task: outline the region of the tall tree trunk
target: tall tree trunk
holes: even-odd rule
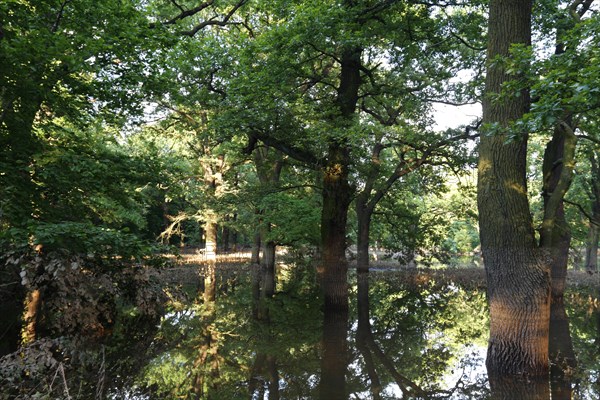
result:
[[[321,261],[323,269],[322,283],[326,308],[337,308],[348,309],[347,261],[345,256],[346,244],[346,231],[347,217],[351,196],[351,188],[348,182],[348,150],[332,144],[329,152],[331,159],[325,173],[323,185],[323,205],[321,218],[322,257]]]
[[[530,45],[532,0],[490,0],[488,47],[488,69],[486,77],[486,95],[483,102],[483,123],[497,131],[481,136],[478,167],[478,202],[481,243],[488,284],[488,299],[490,311],[490,334],[486,364],[492,388],[501,385],[501,377],[508,375],[538,377],[548,377],[548,346],[550,303],[550,272],[537,245],[527,197],[526,174],[527,132],[519,132],[512,142],[507,143],[507,130],[511,123],[522,117],[529,107],[529,93],[525,89],[520,95],[500,100],[492,100],[493,94],[500,93],[502,84],[518,77],[507,74],[499,63],[492,63],[499,56],[508,56],[511,44],[518,43]]]
[[[540,234],[540,245],[550,256],[550,264],[552,283],[552,298],[562,298],[565,289],[569,251],[571,239],[571,232],[564,213],[564,196],[570,185],[573,173],[575,156],[576,139],[571,127],[571,118],[566,118],[565,122],[555,127],[552,140],[548,143],[544,154],[543,169],[543,185],[544,213],[542,227]]]
[[[369,268],[369,253],[370,227],[373,208],[368,207],[365,198],[361,195],[356,198],[355,202],[357,217],[357,272],[368,272]]]
[[[205,253],[207,261],[211,262],[211,261],[215,262],[217,253],[217,236],[218,226],[215,220],[210,216],[209,216],[204,228],[205,232]]]
[[[275,290],[275,276],[276,278],[275,269],[275,264],[276,246],[275,242],[269,240],[264,243],[263,250],[263,256],[261,262],[261,268],[263,271],[263,295],[267,298],[273,297]]]
[[[261,236],[260,231],[257,231],[254,236],[251,253],[251,261],[250,259],[251,264],[255,265],[259,265],[260,263],[260,258],[261,240]]]
[[[598,244],[600,236],[599,233],[599,227],[593,223],[590,223],[586,244],[585,263],[585,270],[589,272],[598,272]],[[596,220],[600,222],[600,214],[596,215]]]
[[[325,307],[348,308],[347,262],[345,256],[346,246],[346,232],[347,216],[353,190],[349,183],[349,176],[350,152],[347,139],[329,138],[328,155],[323,175],[323,204],[321,218],[322,263],[323,271],[322,281],[324,292]],[[342,52],[340,82],[337,92],[336,104],[338,108],[338,114],[332,116],[332,121],[338,129],[346,129],[351,127],[354,121],[356,107],[361,80],[360,75],[362,48],[348,47]]]
[[[590,272],[596,272],[598,269],[598,248],[600,225],[600,163],[597,158],[596,154],[592,152],[588,157],[591,165],[590,194],[590,200],[592,203],[592,213],[590,221],[590,226],[586,246],[585,269]]]

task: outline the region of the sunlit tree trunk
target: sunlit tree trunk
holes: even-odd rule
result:
[[[41,305],[41,298],[42,298],[40,289],[33,289],[28,291],[25,301],[24,308],[25,308],[23,316],[23,326],[21,336],[21,344],[26,345],[36,340],[37,336],[37,328]]]
[[[491,0],[489,8],[488,56],[488,68],[486,78],[486,95],[483,102],[483,123],[493,132],[481,136],[478,167],[478,202],[481,245],[486,269],[490,315],[490,333],[486,365],[492,387],[501,385],[501,378],[507,375],[537,377],[547,377],[549,369],[548,360],[548,345],[550,306],[550,272],[536,241],[527,195],[526,176],[527,132],[514,132],[517,136],[507,144],[507,130],[511,122],[520,119],[529,108],[529,93],[524,89],[520,95],[492,101],[492,95],[500,92],[503,83],[519,77],[509,75],[500,64],[491,62],[499,56],[508,56],[511,44],[518,43],[529,45],[531,38],[531,0]]]

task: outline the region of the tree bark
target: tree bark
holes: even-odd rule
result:
[[[564,206],[564,197],[570,185],[573,174],[575,159],[576,138],[573,131],[571,118],[566,118],[565,122],[555,127],[552,140],[548,143],[544,154],[543,169],[543,186],[544,214],[540,236],[540,247],[546,250],[550,257],[550,266],[552,282],[552,298],[562,298],[565,289],[568,263],[568,255],[571,239],[571,232],[565,217]]]
[[[368,207],[363,196],[359,195],[355,200],[357,217],[357,272],[368,272],[370,263],[369,256],[370,228],[371,220],[373,211],[371,207]]]
[[[481,244],[488,284],[488,299],[490,311],[490,334],[486,364],[492,388],[501,385],[501,378],[506,375],[537,377],[548,377],[548,344],[550,305],[550,271],[537,245],[527,197],[526,172],[527,132],[508,132],[509,126],[528,111],[529,99],[528,90],[510,98],[492,99],[493,95],[501,92],[502,83],[518,78],[507,74],[499,63],[492,62],[499,56],[508,57],[511,44],[519,43],[530,45],[532,0],[490,0],[488,47],[488,69],[486,77],[486,95],[483,102],[483,123],[492,133],[481,136],[478,167],[478,203]],[[511,142],[507,143],[508,135],[516,135]]]
[[[209,217],[205,224],[204,231],[205,229],[205,254],[207,261],[215,262],[217,253],[217,236],[218,226],[215,220]]]
[[[598,272],[598,244],[600,236],[599,233],[599,228],[596,224],[591,223],[589,228],[586,245],[585,264],[585,270],[589,272]],[[596,220],[600,221],[600,214],[596,216]]]
[[[254,264],[259,265],[260,263],[260,256],[261,240],[261,236],[259,231],[257,231],[254,236],[251,253],[251,258],[250,262],[254,265]]]
[[[592,203],[592,213],[590,221],[590,226],[586,246],[585,269],[589,272],[594,272],[598,271],[598,248],[600,225],[600,165],[595,154],[591,153],[589,156],[589,160],[591,165],[591,177],[590,184],[591,188],[589,196]]]
[[[551,361],[551,391],[553,400],[571,400],[573,391],[571,385],[572,371],[576,368],[577,364],[569,327],[569,320],[565,308],[563,296],[559,298],[553,298],[551,307],[549,354]]]
[[[38,332],[37,331],[38,320],[40,312],[42,298],[40,289],[33,289],[27,293],[24,306],[25,310],[23,316],[23,327],[21,337],[21,344],[26,345],[31,343],[36,340]]]
[[[348,308],[347,262],[345,257],[346,245],[346,228],[348,212],[353,190],[349,183],[350,150],[346,138],[329,138],[328,155],[323,175],[323,204],[321,216],[322,264],[323,273],[322,280],[324,293],[325,307]],[[340,84],[337,91],[336,105],[338,109],[338,114],[332,116],[332,123],[339,129],[347,129],[353,125],[361,80],[360,73],[362,49],[354,47],[348,47],[342,52],[341,65]]]
[[[272,298],[274,294],[275,290],[276,280],[275,262],[276,246],[275,242],[271,241],[265,241],[263,248],[263,256],[261,262],[261,268],[263,271],[263,295],[267,298]]]

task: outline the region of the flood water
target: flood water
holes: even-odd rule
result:
[[[491,389],[486,377],[485,362],[488,321],[484,289],[450,282],[441,283],[425,275],[411,276],[392,271],[357,275],[350,271],[349,311],[324,310],[320,294],[315,288],[315,273],[308,268],[280,268],[274,296],[270,299],[261,292],[254,273],[248,270],[239,273],[228,270],[202,270],[199,281],[182,287],[195,300],[175,303],[160,320],[159,324],[144,331],[126,333],[102,347],[102,398],[117,399],[397,399],[600,399],[600,318],[594,302],[595,294],[571,289],[565,299],[565,307],[553,310],[552,351],[554,360],[552,381],[539,390],[530,382],[502,385]],[[92,374],[88,387],[98,387],[98,374]],[[76,395],[71,389],[70,398],[88,398]]]

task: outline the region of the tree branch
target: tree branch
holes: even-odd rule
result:
[[[237,10],[241,7],[246,4],[248,0],[240,0],[221,21],[214,18],[212,18],[197,25],[189,31],[182,32],[181,35],[188,36],[192,37],[199,31],[206,27],[211,26],[224,26],[228,24],[228,22]],[[213,1],[208,2],[212,3]]]
[[[580,204],[566,199],[562,200],[567,204],[574,206],[579,210],[581,214],[582,214],[587,218],[590,223],[596,226],[600,226],[600,221],[596,221],[594,217],[585,210],[581,204]]]

